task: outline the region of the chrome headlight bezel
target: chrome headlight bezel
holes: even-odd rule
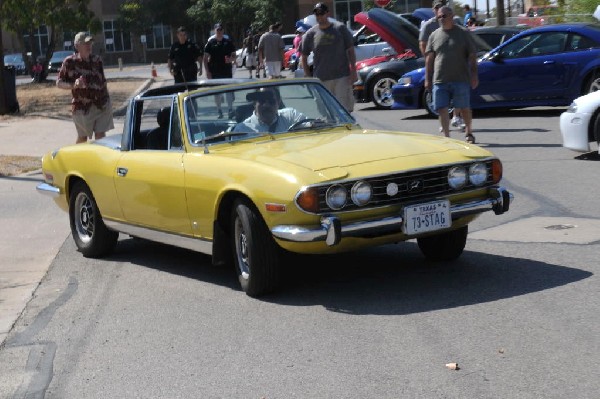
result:
[[[449,186],[453,189],[458,190],[464,187],[468,180],[468,174],[467,170],[465,166],[460,165],[458,166],[454,166],[449,169],[448,174],[448,182]]]
[[[342,184],[336,184],[331,186],[327,189],[325,197],[328,207],[333,210],[338,210],[342,209],[345,205],[347,201],[348,193],[346,189]]]
[[[365,205],[369,203],[372,197],[373,191],[371,184],[365,181],[358,181],[352,186],[350,194],[352,202],[356,205],[360,207]]]
[[[480,186],[486,183],[488,174],[487,166],[483,163],[473,163],[469,168],[469,172],[468,174],[470,183],[476,186]]]

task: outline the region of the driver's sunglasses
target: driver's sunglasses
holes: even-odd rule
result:
[[[445,14],[441,14],[436,17],[439,19],[443,19],[447,17],[449,15]]]
[[[266,96],[258,99],[256,100],[261,104],[276,104],[276,101],[274,97],[270,96]]]
[[[321,11],[315,11],[314,14],[318,16],[321,16],[326,14],[325,12]]]

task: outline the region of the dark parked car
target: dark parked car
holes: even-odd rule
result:
[[[62,63],[66,57],[71,55],[75,52],[71,51],[55,51],[52,56],[52,57],[49,62],[48,67],[48,72],[57,72],[61,69]]]
[[[530,27],[528,26],[510,26],[488,26],[478,27],[473,30],[473,33],[477,34],[483,40],[490,45],[491,48],[495,48],[517,34],[521,33],[521,32]]]
[[[26,74],[26,66],[23,60],[22,54],[19,53],[9,54],[4,55],[4,66],[11,66],[15,68],[17,75],[22,75]]]
[[[513,37],[490,52],[483,55],[478,62],[479,86],[471,92],[471,109],[498,108],[518,108],[536,106],[568,106],[576,98],[584,94],[600,89],[600,23],[571,23],[541,26],[529,29]],[[430,114],[435,114],[428,102],[424,86],[424,69],[420,68],[409,72],[402,77],[400,83],[392,87],[393,109],[408,109],[425,108]]]

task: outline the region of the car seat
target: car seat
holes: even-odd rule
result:
[[[157,122],[159,126],[148,133],[147,140],[147,148],[149,149],[164,150],[168,149],[168,142],[169,126],[171,110],[171,107],[163,107],[158,111],[157,116]]]

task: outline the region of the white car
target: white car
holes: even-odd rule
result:
[[[560,119],[560,129],[563,142],[563,146],[572,150],[582,152],[590,152],[590,142],[600,143],[600,91],[596,91],[576,98],[566,111],[561,114]],[[598,151],[600,155],[600,145]]]

